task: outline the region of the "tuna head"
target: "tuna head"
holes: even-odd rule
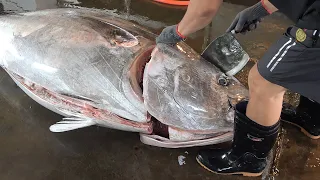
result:
[[[181,43],[176,46],[170,46],[163,44],[159,44],[154,51],[151,59],[145,68],[144,77],[144,100],[149,113],[161,122],[171,127],[199,134],[207,134],[221,132],[232,131],[233,127],[233,110],[231,107],[232,103],[247,97],[247,89],[242,85],[233,77],[226,77],[217,67],[205,60],[185,44]],[[225,78],[228,82],[225,84],[218,83],[220,78]]]

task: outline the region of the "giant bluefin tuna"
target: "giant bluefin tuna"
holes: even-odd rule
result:
[[[52,111],[64,116],[63,120],[49,127],[52,132],[63,132],[95,125],[126,131],[138,132],[143,143],[159,147],[174,148],[198,146],[221,143],[232,139],[233,131],[233,104],[247,96],[247,89],[233,77],[227,77],[215,66],[204,59],[190,47],[183,42],[171,47],[163,44],[155,45],[155,39],[156,35],[139,25],[114,16],[108,15],[101,11],[86,9],[72,9],[64,8],[0,16],[0,65],[23,91],[35,101]],[[222,77],[227,83],[218,83]]]

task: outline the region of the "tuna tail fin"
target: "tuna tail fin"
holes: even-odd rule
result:
[[[63,118],[63,121],[58,122],[55,124],[50,126],[50,128],[49,128],[51,132],[64,132],[73,130],[82,128],[91,126],[96,124],[93,120],[89,119],[87,119],[76,117],[72,117],[68,118]]]

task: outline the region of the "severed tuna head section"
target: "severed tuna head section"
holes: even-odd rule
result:
[[[235,79],[230,76],[227,83],[222,85],[218,81],[223,75],[219,69],[202,58],[189,47],[182,43],[174,47],[163,44],[157,45],[152,54],[151,59],[146,66],[144,73],[143,85],[144,89],[143,93],[145,104],[149,113],[159,121],[171,127],[199,134],[206,134],[232,131],[233,127],[233,111],[230,106],[234,102],[247,97],[247,89],[243,86]]]

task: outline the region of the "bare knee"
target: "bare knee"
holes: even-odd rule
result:
[[[284,92],[285,94],[286,89],[278,85],[272,83],[262,77],[258,71],[256,64],[250,71],[249,73],[248,80],[249,87],[250,97],[255,97],[263,99],[283,98]]]
[[[246,113],[247,117],[261,125],[266,126],[270,126],[275,124],[279,119],[281,111],[281,108],[283,100],[283,96],[286,90],[282,87],[272,83],[263,78],[258,71],[257,66],[254,66],[250,71],[248,79],[249,87],[249,101]]]

